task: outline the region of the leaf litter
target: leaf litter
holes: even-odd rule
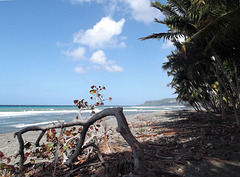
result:
[[[137,122],[129,124],[131,131],[144,148],[145,159],[148,167],[158,172],[155,176],[186,176],[203,177],[208,176],[237,177],[240,173],[240,127],[235,124],[235,120],[230,118],[224,121],[217,115],[203,113],[199,113],[191,111],[176,111],[172,113],[166,112],[165,116],[170,118],[172,121],[158,121],[158,118],[152,119],[142,118]],[[125,141],[121,139],[121,135],[118,136],[116,132],[112,132],[114,136],[106,137],[100,150],[102,152],[103,162],[99,157],[96,151],[92,152],[88,159],[87,154],[79,156],[77,161],[70,168],[58,162],[55,176],[90,176],[94,177],[101,176],[123,176],[133,172],[133,161],[131,149]],[[25,172],[25,176],[51,176],[54,169],[54,162],[42,162],[38,163],[32,163],[30,170]]]

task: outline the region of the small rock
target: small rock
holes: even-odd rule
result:
[[[208,143],[207,146],[208,147],[212,146],[212,143]]]
[[[177,170],[179,174],[183,174],[184,172],[185,171],[181,168],[180,168]]]

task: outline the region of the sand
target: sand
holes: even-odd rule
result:
[[[14,156],[16,155],[19,149],[19,144],[17,138],[18,137],[14,138],[14,133],[16,132],[9,132],[11,133],[6,133],[0,134],[0,151],[4,152],[5,157]],[[127,122],[130,124],[139,123],[142,121],[155,121],[159,122],[170,121],[169,117],[164,116],[170,112],[162,111],[157,111],[159,112],[149,113],[138,114],[134,115],[126,116]],[[23,140],[26,142],[35,142],[38,136],[41,132],[39,131],[32,131],[23,134]],[[104,121],[109,126],[113,127],[114,130],[117,126],[117,122],[115,118],[111,118]],[[19,161],[19,158],[16,159],[12,158],[12,162],[10,163],[15,163]],[[121,138],[121,135],[117,133],[114,137]],[[134,129],[130,128],[133,134],[135,135]],[[45,138],[43,137],[40,143],[44,141]]]
[[[144,149],[146,160],[151,168],[160,169],[164,172],[179,176],[210,177],[216,176],[229,177],[238,177],[240,173],[240,151],[239,153],[240,146],[239,139],[240,141],[239,127],[234,125],[231,121],[223,123],[219,123],[219,118],[215,117],[211,114],[207,116],[206,114],[197,113],[193,111],[160,111],[158,112],[132,115],[126,117],[131,131],[133,134],[142,145]],[[13,133],[0,134],[1,145],[0,143],[0,150],[7,156],[13,155],[17,152],[19,147],[17,139],[14,139]],[[116,147],[114,144],[110,144],[111,148],[113,147],[114,152],[122,152],[129,148],[128,144],[123,139],[119,133],[114,132],[108,140],[109,141],[114,141],[118,146]],[[34,143],[40,132],[28,132],[23,135],[23,139]],[[105,120],[108,128],[116,129],[117,125],[116,118]],[[18,162],[18,158],[11,162],[12,164]],[[115,147],[119,149],[114,150]]]

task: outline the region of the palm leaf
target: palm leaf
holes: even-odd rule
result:
[[[166,33],[154,33],[148,36],[140,38],[140,40],[155,39],[159,40],[163,38],[165,40],[175,40],[183,36],[181,32],[170,32]]]
[[[175,13],[170,5],[163,4],[157,1],[154,2],[153,3],[152,1],[151,6],[157,9],[163,13],[163,15],[168,16],[175,15],[173,16],[177,15],[176,12]]]
[[[207,48],[203,49],[206,51],[208,50],[215,44],[219,46],[222,44],[223,48],[225,46],[229,39],[229,38],[233,39],[238,40],[240,39],[240,12],[240,8],[236,10],[228,13],[220,17],[216,18],[210,22],[203,28],[200,30],[189,39],[189,43],[196,43],[196,44],[200,42],[204,39],[208,39],[209,45],[208,43]],[[187,41],[185,44],[188,45]],[[218,37],[213,37],[216,36]]]

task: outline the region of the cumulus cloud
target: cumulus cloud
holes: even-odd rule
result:
[[[173,42],[172,42],[169,40],[168,40],[162,44],[162,48],[165,49],[174,48],[174,46]],[[184,37],[180,37],[179,36],[178,41],[182,43],[183,41],[184,43],[185,39]]]
[[[122,72],[123,70],[123,68],[122,68],[115,63],[115,62],[111,60],[107,60],[105,53],[101,50],[97,50],[99,51],[94,52],[91,57],[90,60],[91,62],[99,67],[104,70],[110,72]]]
[[[102,4],[105,11],[108,16],[113,16],[114,13],[120,13],[125,15],[130,12],[134,20],[135,19],[137,21],[147,23],[153,22],[154,18],[159,18],[160,16],[164,17],[163,16],[159,10],[150,6],[151,2],[151,0],[68,0],[72,3],[70,4],[75,4],[92,3],[90,2]]]
[[[94,2],[100,3],[104,0],[71,0],[69,1],[73,4],[80,4],[85,2],[89,2],[88,3],[93,1]]]
[[[122,8],[119,6],[119,1],[121,0],[109,0],[107,4],[106,3],[104,7],[105,13],[109,16],[113,16],[113,15],[116,11],[120,11],[118,10]]]
[[[74,69],[75,72],[79,74],[83,74],[87,72],[84,68],[80,66],[76,66]]]
[[[125,19],[123,18],[119,21],[118,22],[114,21],[111,17],[103,17],[97,24],[93,26],[94,27],[85,31],[81,30],[78,32],[74,34],[74,39],[72,40],[76,43],[78,43],[86,45],[90,47],[91,48],[102,48],[107,46],[110,47],[110,46],[113,47],[119,46],[118,41],[119,40],[115,37],[122,33],[122,31],[125,21]]]
[[[91,62],[95,64],[99,64],[102,65],[106,64],[106,59],[107,61],[105,54],[102,50],[100,50],[94,53],[93,54],[90,59]]]
[[[62,51],[63,54],[69,57],[72,57],[74,61],[75,60],[81,60],[85,58],[84,56],[85,54],[85,48],[81,47],[79,47],[73,50]]]
[[[124,0],[130,7],[132,11],[131,13],[132,13],[133,18],[137,21],[147,23],[151,22],[155,19],[153,18],[159,18],[159,17],[161,14],[158,10],[150,6],[151,1],[149,0]]]
[[[162,48],[164,49],[173,48],[174,47],[173,43],[169,40],[168,40],[162,44]]]

